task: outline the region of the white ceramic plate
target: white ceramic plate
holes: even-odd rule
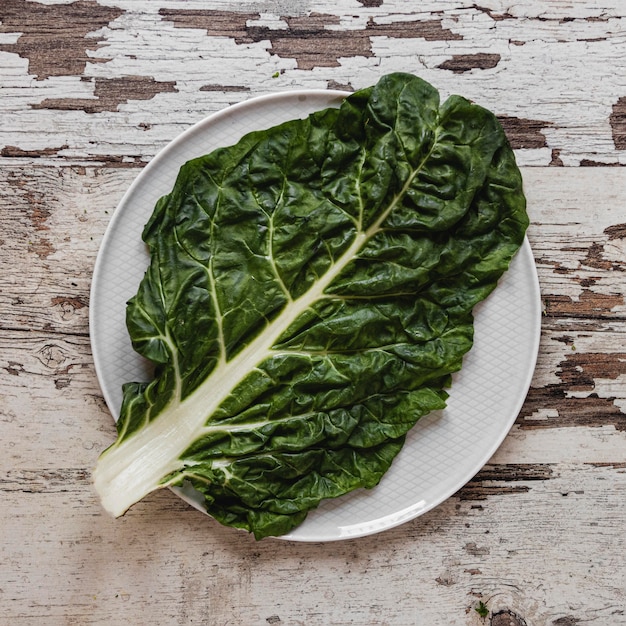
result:
[[[358,491],[338,499],[325,502],[308,516],[304,523],[284,538],[299,541],[325,541],[363,536],[391,528],[425,513],[455,493],[487,462],[506,436],[517,416],[527,393],[535,365],[540,335],[541,309],[537,275],[529,242],[525,242],[496,291],[475,310],[475,345],[465,359],[463,370],[454,377],[447,409],[424,417],[409,434],[405,446],[376,489]],[[272,126],[328,106],[339,106],[345,92],[316,90],[288,92],[255,98],[220,111],[192,127],[169,144],[142,171],[124,196],[113,216],[103,239],[94,270],[90,306],[90,334],[96,370],[107,405],[117,420],[121,401],[121,387],[124,382],[146,380],[150,378],[145,363],[132,349],[125,325],[125,303],[135,292],[148,264],[148,256],[141,238],[142,229],[151,214],[156,201],[171,190],[180,166],[188,160],[234,143],[247,132]]]

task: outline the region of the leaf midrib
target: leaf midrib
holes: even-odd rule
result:
[[[182,456],[191,443],[200,436],[207,420],[245,377],[251,371],[272,354],[272,348],[284,331],[290,326],[315,302],[324,295],[325,290],[339,275],[373,236],[380,231],[383,223],[406,194],[414,180],[430,157],[438,139],[439,127],[436,126],[430,148],[419,164],[411,173],[402,187],[376,221],[365,231],[358,232],[350,245],[331,267],[303,295],[289,303],[282,311],[260,334],[229,361],[222,361],[192,393],[180,401],[175,396],[157,417],[127,439],[119,440],[104,453],[94,473],[94,480],[105,508],[115,515],[120,515],[137,501],[160,486],[162,478],[184,467]],[[115,496],[124,495],[126,499],[120,502]]]

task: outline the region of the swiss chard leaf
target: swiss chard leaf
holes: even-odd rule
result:
[[[502,129],[492,113],[455,95],[441,105],[435,88],[408,74],[393,74],[347,98],[340,108],[324,110],[264,131],[252,132],[236,144],[184,164],[172,192],[159,201],[143,235],[151,254],[150,268],[127,308],[127,325],[135,349],[156,365],[152,382],[126,384],[116,443],[103,454],[93,476],[106,508],[117,516],[151,490],[168,485],[190,485],[203,496],[207,512],[225,524],[253,531],[257,538],[289,532],[324,498],[333,498],[360,487],[375,487],[401,448],[407,431],[425,414],[444,407],[451,373],[458,371],[473,339],[472,308],[492,291],[522,242],[528,224],[520,174]]]

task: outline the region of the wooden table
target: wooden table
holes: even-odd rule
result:
[[[2,0],[0,7],[0,624],[20,624],[286,624],[560,626],[626,624],[626,168],[626,53],[626,6],[621,0],[524,2],[450,0],[416,3],[387,0],[280,1],[74,0]],[[390,71],[410,71],[433,83],[443,94],[460,93],[492,109],[502,121],[522,167],[532,223],[529,232],[540,279],[544,315],[539,360],[528,397],[508,438],[486,466],[454,496],[424,516],[378,535],[335,543],[307,544],[255,539],[212,522],[166,490],[150,496],[116,521],[104,513],[91,487],[90,472],[100,451],[114,440],[114,425],[101,394],[90,351],[88,320],[91,273],[100,241],[119,199],[146,163],[169,141],[205,115],[257,95],[297,88],[361,88]]]

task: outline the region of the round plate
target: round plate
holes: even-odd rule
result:
[[[298,541],[325,541],[364,536],[391,528],[425,513],[455,493],[486,463],[501,443],[518,415],[530,385],[538,350],[541,320],[539,286],[530,244],[526,240],[497,289],[475,309],[475,344],[465,359],[462,371],[454,376],[447,408],[421,419],[408,436],[405,446],[377,488],[370,490],[359,490],[335,500],[324,501],[298,528],[282,538]],[[103,239],[94,270],[90,304],[90,335],[96,370],[105,400],[115,419],[119,416],[122,383],[150,378],[145,361],[133,351],[125,326],[125,303],[135,293],[150,260],[140,234],[158,199],[171,191],[181,165],[188,160],[237,142],[246,132],[270,127],[287,120],[306,116],[315,110],[338,105],[347,94],[339,91],[306,90],[259,97],[230,107],[211,116],[187,130],[162,150],[142,171],[122,199],[113,216]]]

